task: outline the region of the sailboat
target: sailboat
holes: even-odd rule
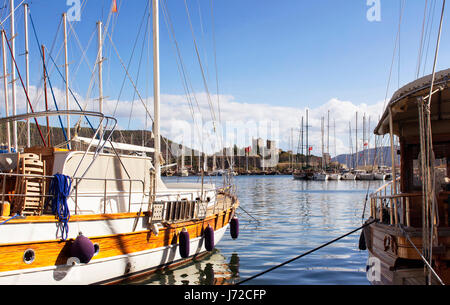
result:
[[[213,250],[230,227],[232,238],[237,238],[239,225],[236,213],[239,203],[233,185],[216,186],[209,184],[164,183],[161,178],[162,167],[159,100],[159,1],[152,0],[154,44],[154,92],[155,106],[153,131],[155,140],[154,148],[139,148],[112,142],[111,138],[117,125],[117,119],[100,112],[66,110],[38,112],[10,116],[0,119],[0,124],[10,125],[20,121],[49,117],[61,117],[96,118],[100,123],[87,143],[82,143],[75,135],[61,148],[49,145],[20,148],[15,144],[8,145],[8,152],[0,155],[1,212],[0,223],[0,285],[25,284],[36,284],[77,285],[114,283],[151,273],[162,268],[172,267],[201,256]],[[155,158],[130,153],[142,149],[152,150]],[[14,6],[11,0],[11,12],[14,17]],[[88,147],[83,150],[74,149],[84,145]],[[4,31],[3,42],[8,42]]]

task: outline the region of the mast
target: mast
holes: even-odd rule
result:
[[[46,111],[49,111],[48,103],[47,88],[47,75],[45,62],[45,48],[43,44],[41,47],[42,51],[43,69],[44,89],[44,93],[45,107]],[[51,147],[50,146],[51,144],[50,141],[50,133],[49,118],[50,117],[46,116],[47,130],[47,146]]]
[[[309,143],[309,116],[308,109],[306,109],[306,155],[307,167],[309,167],[309,156],[310,152]]]
[[[25,63],[26,81],[25,79],[26,85],[26,90],[29,95],[29,49],[28,28],[28,5],[26,2],[24,5],[24,16],[25,38]],[[31,147],[30,125],[30,121],[31,120],[27,119],[27,147]],[[27,115],[30,111],[30,107],[28,103],[26,103],[27,105]]]
[[[8,91],[8,81],[7,68],[6,47],[6,34],[4,30],[1,33],[2,37],[2,41],[3,73],[4,90],[5,106],[5,117],[9,117],[9,112]],[[8,121],[6,124],[7,133],[7,137],[8,151],[11,152],[11,135],[10,124]]]
[[[366,116],[364,113],[363,120],[363,158],[364,166],[367,166],[366,150],[366,120]]]
[[[304,117],[302,117],[302,121],[301,134],[301,155],[302,157],[300,158],[304,158],[305,154],[304,153]],[[304,160],[302,160],[301,165],[301,166],[303,170]]]
[[[349,123],[349,159],[347,161],[348,167],[351,168],[353,164],[353,152],[352,137],[351,120]]]
[[[161,140],[160,135],[160,73],[159,50],[159,0],[152,0],[153,26],[153,59],[154,67],[153,71],[154,77],[154,124],[153,131],[155,140],[154,147],[155,151],[154,156],[154,162],[156,179],[160,179],[161,174],[160,161]]]
[[[324,156],[324,123],[325,119],[326,118],[322,117],[321,128],[321,140],[322,156],[322,171],[324,168],[325,159]]]
[[[327,153],[330,154],[330,111],[328,110],[327,127]],[[329,162],[325,162],[327,163]],[[327,165],[329,164],[325,164]]]
[[[69,110],[69,79],[68,58],[68,52],[67,31],[67,15],[65,12],[63,15],[64,39],[64,43],[65,61],[65,69],[66,99],[66,110]],[[69,148],[70,146],[71,136],[70,119],[70,115],[67,115],[67,138],[69,142]]]
[[[97,24],[98,36],[98,61],[99,93],[99,112],[103,114],[103,90],[102,69],[103,56],[102,35],[102,23],[100,20]],[[103,122],[100,127],[100,139],[103,139]],[[66,83],[67,85],[67,81],[66,79]]]
[[[355,136],[356,140],[355,145],[356,158],[355,169],[358,169],[359,164],[359,160],[358,143],[358,112],[356,112],[356,127]]]
[[[12,57],[15,58],[15,13],[14,0],[10,0],[10,11],[11,17],[10,15],[11,30],[10,34],[11,38],[11,49]],[[16,84],[15,86],[16,78],[16,72],[15,67],[14,60],[11,60],[11,72],[12,94],[12,113],[14,117],[17,113],[16,100]],[[18,148],[17,125],[17,121],[13,121],[13,143],[14,147],[18,152]]]

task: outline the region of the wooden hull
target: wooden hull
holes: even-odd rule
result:
[[[53,235],[55,230],[57,222],[53,221],[33,219],[12,221],[2,227],[19,232],[22,229],[30,228],[35,233],[35,241],[15,243],[0,243],[0,285],[18,284],[29,285],[82,285],[115,282],[183,263],[206,253],[203,231],[209,224],[214,230],[214,239],[216,244],[222,239],[234,214],[236,206],[230,209],[211,216],[203,220],[191,221],[167,225],[159,230],[158,235],[147,229],[148,215],[111,215],[99,217],[75,217],[69,224],[70,235],[67,243],[59,240],[36,240],[41,236],[48,236],[48,227],[53,227]],[[80,229],[95,244],[99,245],[99,251],[88,264],[71,264],[70,246]],[[190,234],[190,255],[187,259],[180,256],[178,241],[178,235],[184,227]],[[35,254],[35,260],[30,264],[24,263],[24,252],[31,248]],[[96,235],[92,232],[98,232],[102,235]],[[24,236],[29,233],[25,231]]]
[[[307,175],[305,174],[294,174],[293,177],[294,180],[307,180]]]
[[[420,256],[399,228],[379,223],[371,225],[364,230],[364,235],[367,248],[369,252],[369,261],[377,266],[378,270],[373,270],[367,271],[373,275],[377,273],[378,275],[369,279],[373,285],[426,285],[426,277],[424,271],[424,264]],[[436,264],[435,269],[439,276],[446,284],[450,284],[450,268],[447,267],[450,263],[450,248],[447,246],[441,251],[435,250],[436,255],[434,258]],[[411,229],[407,229],[413,243],[421,252],[422,240],[420,230]],[[443,245],[450,245],[450,233],[446,227],[445,229],[439,231],[439,240]],[[438,280],[434,279],[432,284],[439,284]]]

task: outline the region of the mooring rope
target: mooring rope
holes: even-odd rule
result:
[[[263,275],[288,264],[299,259],[315,252],[340,240],[361,230],[370,225],[379,221],[380,220],[373,220],[354,230],[344,235],[320,246],[303,254],[271,268],[267,270],[262,272],[242,281],[235,284],[236,285],[240,285]]]

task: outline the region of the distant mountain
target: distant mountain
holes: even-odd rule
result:
[[[364,152],[360,151],[358,154],[358,166],[363,166],[365,165],[370,166],[374,164],[374,159],[377,155],[377,166],[392,166],[391,157],[391,151],[390,147],[383,147],[375,149],[373,148]],[[333,162],[338,162],[342,164],[345,164],[349,167],[354,167],[356,160],[356,154],[344,154],[332,159]],[[400,162],[400,157],[401,156],[397,155],[397,159],[396,161],[398,165]]]

